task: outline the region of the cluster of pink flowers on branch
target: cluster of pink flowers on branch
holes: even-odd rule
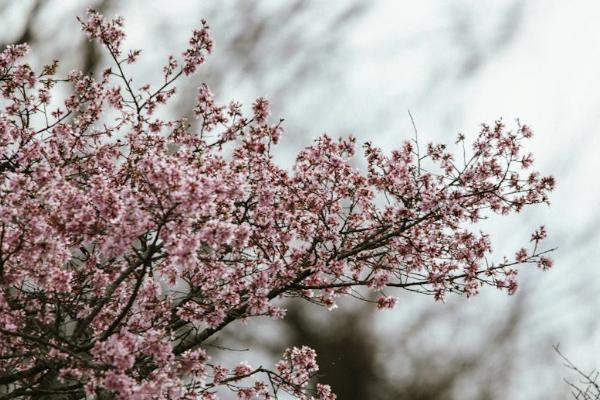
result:
[[[499,122],[483,128],[468,151],[461,136],[458,140],[465,150],[458,159],[442,145],[429,145],[422,155],[416,142],[407,141],[389,155],[368,143],[363,146],[366,168],[362,171],[352,166],[357,146],[353,136],[336,140],[324,135],[299,153],[291,172],[274,164],[271,154],[283,131],[279,123],[269,123],[269,101],[259,97],[246,117],[239,103],[219,106],[206,85],[200,86],[194,112],[199,122],[193,127],[186,119],[160,120],[154,111],[175,94],[174,80],[197,70],[213,46],[206,23],[193,36],[180,61],[171,55],[162,71],[164,80],[158,87],[133,81],[126,73],[127,65],[139,59],[139,50],[121,59],[124,36],[122,19],[108,20],[91,10],[82,30],[106,47],[114,62],[98,79],[74,71],[58,79],[56,62],[35,73],[22,59],[28,49],[26,45],[10,46],[0,54],[0,382],[4,390],[0,399],[16,397],[154,399],[215,399],[225,391],[234,391],[240,399],[273,399],[282,391],[302,399],[334,400],[330,387],[310,381],[318,370],[315,353],[308,347],[289,349],[273,369],[240,364],[228,367],[209,357],[204,349],[209,339],[235,321],[257,316],[284,317],[281,298],[297,297],[332,308],[337,298],[360,286],[378,308],[393,308],[397,301],[390,290],[400,288],[430,294],[441,300],[450,292],[475,295],[484,284],[515,292],[518,264],[535,264],[547,269],[552,263],[540,246],[545,230],[535,232],[530,248],[519,249],[515,257],[497,262],[489,260],[492,248],[489,235],[474,230],[474,224],[493,213],[504,215],[534,204],[546,203],[555,181],[531,171],[532,155],[522,153],[522,142],[532,136],[529,127],[518,124],[513,132]],[[64,84],[72,93],[61,100],[54,88]]]

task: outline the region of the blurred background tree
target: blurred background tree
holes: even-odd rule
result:
[[[596,10],[584,1],[550,7],[541,1],[423,2],[416,6],[411,2],[352,0],[333,2],[311,1],[260,1],[226,0],[218,2],[161,1],[67,0],[0,1],[0,44],[30,42],[39,63],[56,58],[67,61],[61,68],[97,73],[104,64],[99,48],[73,32],[79,28],[75,19],[89,5],[109,15],[118,14],[125,16],[132,47],[143,49],[142,74],[150,80],[167,58],[167,49],[178,48],[202,17],[212,25],[217,54],[210,58],[199,78],[207,82],[222,101],[235,97],[246,104],[261,94],[271,99],[275,117],[285,117],[286,134],[276,159],[284,165],[291,165],[290,155],[324,130],[335,136],[350,133],[390,148],[413,134],[407,111],[410,107],[422,138],[449,142],[461,128],[476,130],[476,124],[504,115],[508,119],[520,116],[537,128],[541,168],[555,174],[560,185],[554,207],[547,215],[527,214],[532,221],[555,216],[551,231],[562,248],[556,263],[565,267],[541,279],[528,279],[526,270],[523,291],[510,300],[490,292],[472,302],[453,298],[443,307],[428,300],[402,295],[396,311],[374,314],[372,306],[343,304],[331,325],[328,312],[311,306],[291,308],[282,328],[266,322],[258,336],[227,330],[214,344],[241,348],[256,343],[264,349],[264,357],[279,353],[288,344],[308,344],[318,351],[323,381],[330,383],[341,399],[564,399],[569,388],[561,382],[563,370],[551,346],[560,340],[575,359],[599,341],[588,334],[597,328],[600,302],[588,300],[582,308],[581,299],[593,297],[599,275],[593,272],[598,237],[597,188],[582,189],[582,182],[598,180],[599,159],[583,147],[593,149],[600,137],[597,133],[597,97],[577,56],[587,57],[586,43],[599,41],[597,32],[589,31]],[[195,86],[181,89],[174,113],[190,113]],[[518,227],[492,227],[505,241],[499,250],[511,249],[511,235]],[[590,65],[589,77],[600,64],[598,57],[582,60]],[[584,283],[568,269],[578,264],[578,275],[589,274]],[[490,310],[487,317],[480,320],[481,309]]]

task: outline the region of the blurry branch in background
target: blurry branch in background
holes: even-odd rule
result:
[[[247,80],[249,75],[270,82],[272,87],[274,77],[283,82],[276,90],[270,96],[278,101],[289,96],[289,84],[296,82],[306,82],[308,77],[329,62],[336,48],[342,44],[350,26],[369,9],[369,3],[363,0],[346,1],[343,6],[337,7],[331,15],[317,15],[319,3],[300,0],[279,3],[271,2],[272,9],[267,16],[255,3],[237,0],[231,6],[237,12],[225,15],[218,8],[208,11],[213,15],[208,18],[216,25],[223,23],[229,27],[225,42],[221,46],[226,47],[230,57],[209,65],[209,74],[214,74],[223,79],[223,66],[228,65],[228,78],[235,80]],[[279,72],[284,78],[273,73],[251,74],[253,71]],[[322,17],[316,23],[314,17]],[[259,4],[270,4],[263,2]]]
[[[374,331],[374,314],[368,304],[355,304],[351,307],[343,306],[333,311],[333,316],[323,309],[293,303],[287,304],[288,311],[284,320],[287,343],[309,345],[317,351],[320,368],[318,380],[330,384],[341,400],[447,400],[475,398],[485,400],[504,399],[506,386],[514,379],[514,351],[515,341],[522,329],[522,323],[528,306],[527,297],[520,294],[502,318],[496,318],[484,327],[483,340],[463,342],[464,349],[456,343],[449,345],[448,340],[436,341],[440,332],[449,339],[458,332],[446,331],[444,321],[454,320],[455,325],[460,318],[460,303],[449,303],[441,307],[428,307],[417,313],[416,319],[408,318],[405,324],[395,324],[393,334],[381,335]],[[258,337],[251,339],[258,345],[266,349],[274,355],[281,351],[281,345]],[[410,296],[403,296],[400,301],[408,309],[414,310],[415,304],[410,302]],[[248,341],[248,337],[239,339],[240,344]]]
[[[482,2],[476,6],[471,2],[452,2],[446,12],[447,16],[444,20],[444,26],[440,26],[437,33],[423,33],[420,38],[413,38],[415,43],[426,42],[426,46],[440,51],[429,51],[432,56],[430,63],[429,78],[424,82],[419,101],[424,102],[430,101],[433,93],[437,93],[441,89],[464,83],[476,77],[478,73],[493,61],[500,54],[511,46],[519,36],[518,34],[524,24],[525,9],[528,2],[524,0],[514,0],[503,2]],[[489,13],[489,7],[493,5],[502,4],[489,18],[490,23],[482,24],[481,17],[482,12]]]
[[[0,41],[0,49],[4,48],[9,44],[14,44],[29,43],[36,40],[33,31],[33,27],[40,11],[42,4],[42,0],[35,0],[31,5],[28,12],[27,12],[21,28],[18,32],[16,37],[8,42],[4,42]],[[0,13],[4,13],[10,2],[10,0],[0,3]]]
[[[400,376],[390,376],[385,380],[387,386],[373,387],[378,393],[378,400],[445,400],[470,398],[481,399],[504,399],[506,389],[514,378],[514,354],[512,350],[521,329],[527,306],[527,297],[519,296],[501,318],[495,318],[479,327],[484,329],[478,332],[475,337],[462,336],[476,330],[463,330],[456,328],[460,323],[460,303],[448,304],[449,310],[441,308],[431,308],[422,313],[419,321],[398,332],[396,339],[386,343],[380,351],[381,357],[379,370],[384,371],[393,371]],[[444,328],[446,339],[436,343],[435,339]],[[454,321],[454,328],[448,328],[446,324],[440,325],[443,320]],[[402,368],[394,367],[394,363],[402,365]],[[457,335],[461,336],[457,341]]]
[[[379,372],[377,355],[378,353],[378,341],[371,331],[374,316],[368,304],[360,304],[352,310],[345,307],[333,311],[334,316],[323,315],[327,320],[316,322],[310,315],[315,312],[314,306],[300,307],[294,304],[288,309],[286,317],[286,329],[290,342],[294,344],[303,343],[312,345],[317,352],[320,365],[319,377],[321,381],[328,381],[335,389],[339,399],[349,400],[356,399],[378,399],[373,389],[379,385],[390,386],[383,375]]]
[[[66,21],[73,16],[68,13],[64,15],[60,14],[59,1],[50,1],[34,0],[28,5],[28,9],[21,24],[17,24],[16,35],[0,37],[0,49],[11,43],[27,43],[33,47],[37,47],[39,35],[37,31],[41,27],[48,26],[39,21],[43,13],[56,8],[56,19],[53,23],[51,29],[53,37],[57,37],[64,24],[73,21]],[[48,46],[48,43],[44,43],[43,53],[51,58],[70,59],[76,68],[81,70],[86,74],[94,74],[101,60],[101,53],[98,45],[86,39],[81,34],[78,38],[78,51],[61,48],[62,43],[55,42],[53,46]],[[113,0],[89,0],[85,4],[103,13],[113,8]],[[0,19],[6,19],[10,6],[14,6],[15,2],[8,0],[0,2]],[[21,4],[26,5],[25,0]],[[9,32],[2,32],[3,35]]]
[[[223,14],[221,5],[205,7],[206,11],[198,10],[198,14],[204,14],[218,34],[215,41],[225,50],[223,56],[204,65],[203,76],[213,91],[222,93],[227,88],[248,87],[253,93],[264,95],[270,99],[276,108],[273,113],[290,107],[296,99],[296,88],[305,87],[309,81],[311,86],[328,86],[340,76],[339,66],[335,63],[337,51],[345,45],[353,24],[365,14],[373,4],[364,0],[353,0],[327,4],[332,10],[321,13],[322,2],[298,0],[284,2],[272,2],[266,1],[255,3],[242,0],[232,0],[227,2],[232,12]],[[196,93],[195,88],[180,88],[177,107],[187,107]],[[258,6],[266,4],[272,7],[267,11]],[[228,29],[216,29],[219,25]]]
[[[594,369],[587,374],[580,369],[568,358],[559,350],[559,345],[555,345],[554,349],[563,361],[566,368],[574,372],[578,380],[577,382],[573,382],[567,379],[565,381],[571,389],[571,393],[574,399],[581,400],[600,400],[600,373],[598,370]]]
[[[473,12],[473,8],[468,2],[455,7],[451,13],[452,34],[450,36],[451,42],[456,43],[464,56],[461,61],[456,67],[457,78],[462,79],[470,77],[481,69],[495,56],[510,47],[518,35],[524,21],[524,11],[527,1],[519,0],[505,2],[501,13],[495,19],[493,26],[485,32],[481,32],[480,16],[477,12]]]
[[[232,0],[211,4],[198,3],[185,7],[185,12],[197,14],[199,18],[208,18],[215,27],[221,25],[227,26],[223,37],[219,39],[220,46],[226,49],[227,56],[206,66],[205,76],[209,75],[214,91],[220,91],[218,85],[224,83],[224,78],[233,81],[248,79],[252,72],[263,71],[260,76],[269,79],[276,75],[275,71],[285,69],[285,78],[277,77],[282,84],[270,98],[288,97],[286,90],[289,84],[306,78],[323,67],[327,62],[324,58],[332,56],[332,52],[341,44],[349,26],[369,9],[370,3],[364,0],[350,0],[337,7],[318,23],[314,23],[315,16],[319,16],[319,2],[297,0],[286,2],[249,2],[241,0]],[[28,42],[34,48],[38,42],[38,30],[47,29],[57,34],[65,23],[75,23],[70,12],[65,12],[60,1],[52,0],[23,1],[17,5],[11,0],[0,0],[0,19],[19,18],[11,14],[14,8],[28,8],[21,22],[15,24],[18,29],[0,32],[0,48],[8,44]],[[108,15],[127,12],[129,5],[109,0],[88,0],[80,2],[80,8],[89,6]],[[98,63],[99,52],[95,51],[93,56],[88,55],[94,47],[87,39],[81,39],[83,55],[75,67],[82,67],[91,73]],[[64,43],[54,42],[54,49],[44,42],[44,53],[63,59],[66,54],[67,58],[80,57],[72,48],[63,49]],[[40,15],[50,9],[55,19],[51,27],[39,22]],[[177,21],[164,20],[157,24],[161,31],[175,30]],[[224,7],[232,11],[223,13]],[[267,11],[262,5],[270,6]]]

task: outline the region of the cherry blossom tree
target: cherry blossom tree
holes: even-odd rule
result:
[[[271,158],[283,131],[282,121],[270,122],[269,101],[258,97],[247,114],[237,101],[219,106],[207,85],[200,85],[194,106],[197,130],[184,118],[163,120],[157,110],[175,95],[175,81],[195,74],[213,47],[206,21],[193,34],[183,55],[168,57],[158,85],[135,82],[126,71],[140,56],[140,50],[123,50],[123,19],[107,19],[91,9],[81,26],[90,39],[103,44],[114,62],[96,79],[75,70],[59,78],[57,61],[36,72],[23,60],[29,48],[24,44],[8,46],[0,55],[0,88],[3,107],[0,116],[0,383],[4,389],[0,399],[21,398],[214,399],[234,393],[239,399],[274,399],[284,393],[300,399],[336,399],[328,385],[311,382],[317,372],[316,353],[308,347],[289,348],[272,368],[244,363],[226,365],[206,352],[207,341],[227,326],[254,317],[284,318],[283,298],[298,298],[333,309],[339,296],[354,296],[385,310],[396,305],[393,290],[406,289],[442,300],[451,293],[475,296],[483,286],[493,286],[512,294],[517,290],[517,266],[531,264],[546,270],[553,265],[541,243],[547,233],[542,226],[532,234],[530,245],[517,250],[515,255],[494,261],[490,236],[477,229],[477,222],[494,214],[507,215],[534,204],[547,203],[555,179],[532,170],[533,155],[524,152],[521,145],[533,135],[529,127],[518,122],[512,131],[500,121],[483,126],[470,147],[459,134],[456,157],[444,145],[430,144],[421,150],[418,140],[406,141],[388,155],[369,142],[362,146],[363,157],[356,156],[357,142],[352,136],[336,140],[324,134],[299,153],[290,172],[276,165]],[[365,169],[355,168],[356,159],[364,160]]]

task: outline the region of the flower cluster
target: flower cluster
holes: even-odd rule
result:
[[[124,40],[125,34],[122,28],[124,22],[122,17],[118,17],[107,21],[103,15],[92,9],[88,9],[88,21],[82,22],[83,30],[91,40],[97,39],[109,49],[111,53],[117,56],[121,54],[122,41]]]
[[[202,19],[202,27],[198,30],[194,30],[193,34],[189,41],[189,47],[183,54],[183,72],[187,75],[193,74],[197,70],[198,66],[204,63],[206,54],[211,54],[213,47],[213,42],[210,36],[210,29],[206,21]],[[167,72],[169,68],[173,68],[173,62],[170,62],[168,67],[164,70]]]
[[[334,309],[337,297],[359,289],[381,309],[393,308],[398,299],[388,291],[405,288],[444,299],[451,292],[473,297],[485,284],[515,293],[517,265],[532,264],[547,270],[553,263],[541,246],[547,232],[542,228],[533,233],[531,247],[518,250],[513,260],[492,261],[492,238],[474,228],[477,222],[493,214],[504,215],[547,201],[555,181],[532,170],[533,156],[523,153],[522,143],[533,135],[525,124],[509,131],[501,121],[483,126],[473,145],[459,161],[444,145],[430,144],[422,155],[417,144],[408,140],[388,155],[368,142],[363,147],[365,169],[355,168],[358,149],[354,136],[335,140],[325,134],[299,153],[291,171],[275,165],[271,153],[282,132],[280,124],[269,123],[269,101],[257,98],[248,117],[240,104],[218,105],[207,85],[200,85],[194,113],[201,123],[195,131],[185,118],[167,121],[154,117],[154,110],[167,102],[175,92],[173,83],[179,76],[193,74],[213,47],[206,22],[193,35],[181,61],[172,55],[162,70],[166,82],[156,90],[145,85],[138,89],[125,70],[141,54],[136,50],[121,58],[123,34],[121,19],[108,20],[93,10],[81,25],[89,37],[104,44],[115,63],[97,80],[74,70],[65,77],[56,77],[57,63],[47,65],[38,75],[22,59],[28,49],[26,45],[10,46],[0,53],[0,381],[12,397],[37,398],[55,392],[70,398],[169,399],[215,399],[229,389],[241,399],[274,399],[281,390],[301,399],[335,400],[330,388],[312,380],[318,369],[315,352],[307,347],[288,349],[274,370],[242,363],[229,367],[208,356],[203,347],[216,333],[240,320],[256,317],[284,318],[282,298],[296,297]],[[61,99],[56,85],[69,85],[71,95]]]

